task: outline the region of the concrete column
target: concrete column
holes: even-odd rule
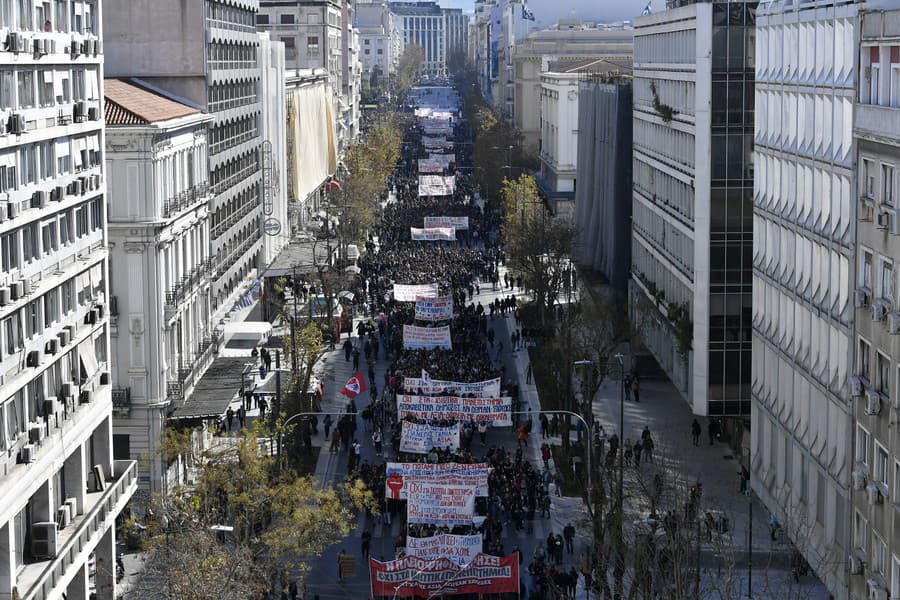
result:
[[[77,570],[74,577],[67,587],[65,596],[66,600],[87,600],[90,594],[89,589],[89,567],[86,561]]]
[[[50,478],[39,487],[30,500],[32,512],[34,523],[43,522],[55,521],[55,508],[53,505],[52,486]]]
[[[108,530],[103,535],[95,551],[96,563],[95,584],[97,600],[114,600],[116,596],[115,591],[115,536],[114,525],[110,519]]]
[[[0,598],[10,598],[15,584],[15,576],[16,570],[14,544],[15,546],[14,521],[11,520],[0,527]]]
[[[101,465],[104,472],[105,479],[108,481],[114,478],[112,446],[112,431],[110,417],[106,417],[95,430],[92,435],[93,453],[93,464],[87,466],[92,469],[94,465]]]
[[[84,445],[80,444],[76,448],[66,459],[65,464],[65,488],[67,498],[76,498],[77,502],[77,514],[83,514],[85,509],[87,478],[87,468],[84,450]]]

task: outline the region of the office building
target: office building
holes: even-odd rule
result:
[[[108,79],[105,83],[105,104],[111,287],[117,311],[112,320],[111,347],[117,359],[112,365],[115,411],[113,446],[116,457],[139,461],[139,504],[146,505],[152,497],[167,493],[179,483],[179,459],[165,456],[162,445],[168,412],[192,393],[195,384],[213,359],[212,350],[219,339],[211,324],[211,269],[207,131],[214,118],[193,106],[185,105],[126,80]]]
[[[859,597],[897,597],[900,593],[900,538],[896,533],[900,520],[896,506],[900,500],[900,436],[895,423],[900,387],[900,315],[896,274],[900,268],[900,219],[897,175],[900,170],[900,47],[898,43],[900,10],[867,10],[860,15],[859,76],[857,80],[857,102],[854,108],[854,138],[856,146],[856,195],[851,195],[850,202],[856,206],[855,282],[855,356],[850,389],[854,428],[854,460],[851,475],[851,543],[850,594]]]
[[[390,76],[395,73],[400,54],[401,40],[392,15],[386,2],[370,2],[356,4],[356,11],[360,43],[360,56],[362,72],[361,81],[363,88],[375,87],[388,81]]]
[[[390,2],[389,7],[396,20],[402,42],[402,48],[412,45],[418,45],[423,49],[424,59],[420,72],[424,76],[437,77],[446,75],[447,45],[444,14],[441,8],[437,3],[429,1],[419,2]]]
[[[468,52],[467,46],[469,17],[460,9],[442,8],[445,22],[445,31],[446,55],[448,60],[452,59],[456,54],[465,59]]]
[[[290,242],[291,234],[288,212],[286,105],[286,74],[283,43],[270,40],[270,33],[259,33],[260,95],[264,102],[260,118],[260,126],[262,169],[262,194],[263,241],[262,264],[269,265],[280,250]]]
[[[854,312],[852,281],[857,202],[854,189],[853,106],[856,93],[857,3],[840,0],[810,4],[761,3],[757,16],[756,60],[754,221],[751,485],[834,597],[848,597],[847,581],[849,548],[852,415],[850,384]]]
[[[724,439],[739,447],[745,418],[750,414],[750,368],[752,212],[753,54],[744,43],[753,37],[756,2],[713,2],[689,4],[634,19],[632,277],[628,310],[642,329],[644,343],[696,414],[725,419]]]
[[[259,41],[256,29],[257,0],[209,0],[187,3],[176,0],[107,0],[105,5],[108,18],[104,34],[107,75],[111,77],[133,77],[200,108],[215,117],[209,129],[208,150],[208,167],[211,198],[209,206],[212,266],[211,302],[213,310],[223,314],[231,309],[247,278],[262,266],[262,183],[260,123],[261,103],[258,52]],[[135,30],[134,23],[142,23],[145,27]]]
[[[102,106],[103,80],[102,29],[99,3],[71,0],[50,4],[6,3],[0,14],[0,26],[8,33],[0,57],[4,93],[0,97],[4,115],[0,136],[0,255],[3,264],[0,279],[0,381],[3,391],[0,408],[0,598],[100,598],[115,599],[115,520],[135,491],[137,476],[134,462],[114,460],[113,449],[109,332],[115,305],[110,301],[107,253]],[[92,572],[90,563],[110,566]]]

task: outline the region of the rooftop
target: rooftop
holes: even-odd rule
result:
[[[104,79],[105,119],[107,125],[146,125],[200,113],[199,109],[183,104],[124,79]]]
[[[596,57],[570,61],[562,60],[548,62],[548,71],[558,73],[570,73],[593,72],[601,73],[620,70],[629,72],[633,70],[631,61],[625,60],[610,60]]]
[[[392,13],[407,16],[440,16],[443,14],[440,6],[434,2],[424,1],[426,2],[389,2],[389,7]]]

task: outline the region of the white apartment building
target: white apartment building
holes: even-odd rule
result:
[[[115,461],[113,454],[109,332],[111,305],[109,301],[103,156],[101,15],[98,1],[59,0],[37,5],[7,2],[0,4],[0,32],[5,42],[0,52],[0,203],[0,390],[0,590],[0,599],[89,598],[114,598],[115,520],[135,490],[137,469],[133,461]],[[92,574],[88,565],[92,559],[109,567]]]
[[[898,174],[900,170],[900,41],[900,10],[868,10],[861,12],[858,91],[854,114],[854,135],[857,153],[856,172],[857,211],[855,256],[852,261],[856,268],[854,363],[851,381],[852,409],[854,417],[854,470],[851,474],[851,495],[852,513],[850,591],[852,598],[900,597],[900,510],[900,433],[895,425],[900,399],[900,309],[897,274],[900,270],[900,203],[898,193]]]
[[[724,420],[723,439],[740,448],[744,422],[750,413],[750,323],[752,226],[752,134],[753,54],[743,44],[753,36],[756,2],[720,2],[690,4],[634,19],[632,276],[628,309],[641,326],[645,344],[695,413]]]
[[[178,468],[168,469],[170,462],[161,449],[168,412],[192,392],[193,387],[212,360],[212,348],[217,339],[211,324],[211,270],[207,131],[214,117],[128,81],[108,78],[105,83],[106,147],[107,153],[111,291],[117,310],[112,319],[111,346],[115,360],[112,372],[116,418],[113,442],[115,456],[138,461],[141,500],[146,503],[153,496],[167,493],[177,482]]]
[[[363,87],[386,81],[395,72],[400,53],[401,41],[397,30],[394,25],[394,20],[386,2],[357,3],[356,8],[358,28],[360,39],[360,56],[362,73],[361,78]]]
[[[541,134],[540,155],[541,169],[538,183],[549,199],[554,215],[559,218],[572,220],[574,213],[574,196],[576,180],[578,137],[578,70],[564,68],[559,71],[551,71],[541,76]]]
[[[211,195],[210,209],[211,255],[214,259],[212,290],[213,310],[229,311],[248,277],[260,267],[262,248],[261,212],[260,115],[262,111],[256,23],[258,0],[207,0],[186,3],[179,0],[106,0],[107,23],[105,33],[107,75],[111,77],[135,77],[212,114],[214,120],[209,132],[208,166]],[[135,30],[134,23],[144,23],[145,27]]]
[[[841,0],[814,3],[761,3],[757,15],[756,59],[754,220],[751,485],[834,596],[848,598],[849,557],[854,550],[850,540],[851,500],[850,486],[853,467],[851,386],[854,328],[853,270],[857,206],[854,184],[853,104],[857,89],[858,3]]]

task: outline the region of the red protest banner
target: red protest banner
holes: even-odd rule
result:
[[[384,563],[370,558],[370,577],[373,596],[401,597],[447,595],[515,593],[519,591],[518,561],[516,555],[500,557],[479,553],[467,566],[461,568],[445,557],[431,561],[412,556],[408,556]]]

